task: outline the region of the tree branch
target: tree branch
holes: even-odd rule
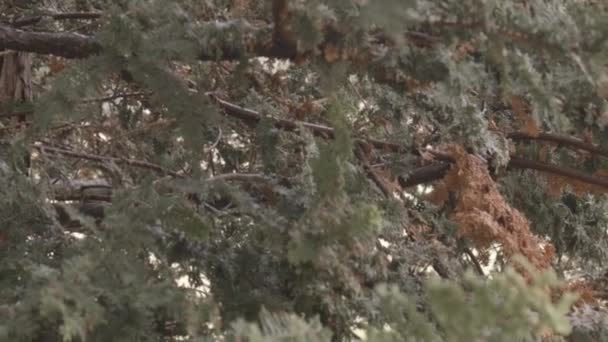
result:
[[[550,133],[540,133],[537,135],[533,135],[523,132],[512,132],[507,134],[507,137],[513,140],[535,140],[552,142],[561,145],[570,147],[581,150],[587,151],[593,154],[602,155],[600,156],[608,157],[608,150],[605,150],[598,146],[591,144],[585,142],[579,139],[571,137]]]
[[[441,163],[431,164],[417,168],[405,176],[399,176],[398,179],[400,185],[404,188],[412,187],[413,186],[430,182],[443,178],[445,174],[451,166],[451,163]]]
[[[601,187],[605,187],[608,191],[608,177],[602,177],[594,176],[569,168],[560,167],[553,165],[512,156],[507,167],[523,169],[531,169],[554,174],[568,178],[575,179],[590,184],[597,185]]]
[[[111,201],[112,193],[112,187],[110,183],[104,179],[79,179],[75,180],[54,182],[50,187],[53,200],[62,201],[78,201],[87,200],[104,201],[108,202]]]
[[[294,52],[273,44],[272,27],[266,26],[257,28],[245,22],[239,21],[229,21],[227,22],[210,22],[202,24],[197,30],[197,39],[203,42],[198,55],[199,59],[205,61],[230,60],[237,60],[251,56],[259,56],[281,58],[290,58]],[[59,33],[26,31],[4,24],[0,24],[0,50],[12,50],[44,54],[49,54],[67,58],[84,58],[101,53],[104,47],[95,38],[81,34],[63,32]],[[238,39],[234,41],[235,32],[239,32]],[[212,37],[229,37],[224,39],[210,38]]]
[[[209,94],[223,110],[225,115],[245,121],[251,124],[256,124],[260,122],[263,117],[259,112],[246,108],[237,105],[221,99],[213,94]],[[274,122],[275,127],[289,131],[297,130],[300,127],[307,129],[317,136],[321,136],[334,139],[334,129],[328,126],[298,121],[294,121],[283,119],[279,119],[264,117]],[[364,139],[357,139],[357,143],[369,144],[378,149],[388,150],[394,152],[405,152],[404,147],[396,143],[388,142],[369,138]]]
[[[560,176],[605,188],[608,190],[608,177],[600,177],[591,175],[572,169],[553,165],[512,156],[507,168],[526,169],[535,170]],[[450,163],[438,163],[424,166],[413,170],[408,176],[399,178],[400,185],[403,187],[409,187],[441,179],[450,168]]]
[[[592,184],[608,188],[608,179],[590,175],[574,170],[516,157],[513,157],[507,166],[511,168],[531,169],[554,174]],[[398,180],[401,186],[405,188],[441,179],[450,167],[453,160],[450,156],[436,151],[431,151],[442,163],[423,166],[414,170],[406,176],[399,176]],[[137,167],[152,169],[160,173],[181,178],[185,176],[163,168],[161,166],[144,161],[113,157],[107,157],[75,152],[51,147],[37,146],[41,150],[94,161],[112,161]],[[212,96],[228,116],[240,119],[252,124],[258,124],[262,118],[261,114],[256,111],[242,107],[216,97]],[[334,135],[334,129],[327,126],[303,122],[297,122],[284,119],[272,119],[277,128],[293,131],[299,127],[303,127],[322,137],[333,139]],[[360,145],[371,145],[379,149],[385,149],[395,152],[401,152],[405,151],[404,147],[395,143],[372,139],[359,138],[355,140]],[[409,153],[420,154],[416,150]]]
[[[31,32],[18,29],[6,25],[0,24],[0,50],[12,50],[45,54],[52,54],[58,56],[69,58],[82,58],[97,54],[102,51],[102,47],[97,41],[90,37],[76,33],[59,33],[37,32]]]
[[[103,14],[96,12],[67,12],[63,13],[53,13],[49,14],[23,18],[14,20],[9,23],[12,27],[22,27],[35,24],[39,22],[44,18],[48,18],[59,21],[60,20],[92,20],[100,18]]]
[[[358,146],[355,150],[355,154],[362,164],[368,175],[371,179],[378,187],[386,198],[392,198],[392,192],[388,186],[383,182],[374,170],[370,165],[368,160],[361,146]]]
[[[211,177],[206,180],[207,182],[224,181],[235,181],[258,182],[267,182],[269,179],[263,175],[258,173],[228,173],[224,174],[221,174]]]
[[[78,152],[42,145],[34,145],[34,148],[42,152],[46,152],[63,155],[69,157],[82,159],[99,162],[105,162],[110,161],[119,164],[124,164],[136,167],[150,169],[162,174],[169,175],[178,178],[184,178],[185,176],[170,170],[168,170],[159,165],[145,161],[123,158],[117,157],[103,156]]]
[[[118,93],[111,95],[103,97],[95,98],[84,99],[81,103],[82,103],[105,102],[112,101],[112,100],[132,97],[137,97],[149,95],[151,94],[148,92],[127,92],[125,93]]]
[[[605,178],[589,175],[582,172],[535,161],[528,160],[517,157],[513,157],[507,166],[511,168],[531,169],[554,174],[592,184],[604,187],[608,187],[608,178]],[[442,163],[429,165],[413,170],[409,175],[402,177],[401,175],[398,180],[402,187],[408,187],[440,179],[444,176],[450,166],[454,161],[452,157],[443,153],[435,151],[427,151],[433,154],[436,158],[442,161]],[[212,96],[224,111],[226,115],[246,121],[253,124],[257,124],[261,120],[262,116],[256,111],[236,105],[212,95]],[[308,129],[316,135],[328,138],[334,138],[334,129],[330,127],[321,125],[303,122],[297,122],[284,119],[272,119],[277,128],[281,128],[287,130],[296,130],[299,126]],[[407,152],[404,147],[399,144],[372,139],[358,138],[356,140],[358,144],[371,145],[379,149],[385,149],[394,152]],[[420,154],[418,150],[410,150],[409,153]],[[588,144],[578,145],[589,149]],[[569,141],[579,141],[573,138]]]
[[[51,199],[58,201],[99,201],[110,202],[112,197],[113,190],[112,185],[108,180],[101,178],[99,179],[79,179],[66,181],[64,180],[52,183],[50,187],[51,195]],[[227,173],[210,177],[205,181],[208,183],[225,181],[224,182],[232,181],[241,182],[268,182],[270,179],[261,174],[255,173]],[[68,156],[77,158],[73,154]]]

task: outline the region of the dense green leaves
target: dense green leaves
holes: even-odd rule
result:
[[[0,47],[33,44],[28,51],[51,52],[61,38],[100,44],[95,54],[74,61],[36,53],[31,78],[26,69],[7,69],[9,49],[0,54],[0,340],[15,341],[484,341],[530,341],[598,336],[602,341],[605,311],[573,306],[568,284],[588,301],[604,291],[608,200],[601,182],[608,166],[607,8],[602,2],[570,0],[499,1],[417,0],[335,1],[47,0],[34,2],[6,1],[0,4]],[[517,246],[527,250],[555,247],[554,271],[513,267],[510,253],[498,247],[479,254],[474,238],[463,233],[453,212],[458,204],[493,229],[514,218],[506,214],[521,210],[541,245]],[[457,144],[490,169],[472,178],[468,169],[439,184],[448,167],[434,174],[427,169],[452,162],[443,153]],[[511,207],[499,218],[463,203],[485,197],[495,182]],[[448,182],[480,178],[489,183],[473,198],[463,199],[459,191],[471,185]],[[26,82],[36,94],[30,101],[8,85]],[[522,172],[512,157],[543,164]],[[20,38],[11,40],[4,25],[18,26]],[[416,186],[402,188],[405,179],[415,179]],[[513,139],[512,132],[529,134],[525,139]],[[535,136],[540,132],[552,134],[552,141]],[[512,235],[488,232],[489,237]]]

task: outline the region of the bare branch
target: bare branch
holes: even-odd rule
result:
[[[145,161],[117,157],[103,156],[85,153],[76,152],[72,151],[48,146],[42,145],[34,145],[34,148],[39,150],[42,152],[46,152],[53,153],[69,157],[82,159],[99,162],[111,161],[117,164],[124,164],[136,167],[150,169],[162,174],[169,175],[178,178],[182,178],[186,176],[164,168],[162,166]]]

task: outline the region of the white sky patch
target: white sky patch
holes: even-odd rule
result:
[[[99,138],[100,139],[105,142],[109,141],[111,138],[107,135],[103,133],[100,132],[97,134]]]
[[[378,239],[378,240],[381,246],[386,247],[384,248],[388,248],[391,244],[388,241],[381,238]]]
[[[85,238],[86,236],[85,234],[78,232],[68,232],[67,234],[78,240],[81,240]]]
[[[113,114],[112,105],[111,103],[105,102],[101,104],[101,114],[104,116],[108,117],[112,115]]]
[[[365,108],[366,108],[366,102],[362,100],[358,102],[357,105],[358,110],[361,111]]]

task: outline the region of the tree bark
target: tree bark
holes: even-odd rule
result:
[[[31,101],[33,96],[32,85],[32,58],[31,53],[14,51],[8,51],[0,52],[0,105],[5,104],[16,104]],[[11,125],[16,126],[25,125],[26,118],[26,114],[22,114],[10,119],[14,121]],[[25,169],[29,169],[30,163],[30,156],[29,153],[24,157]]]
[[[7,49],[45,54],[51,54],[68,58],[82,58],[99,53],[101,50],[101,45],[92,38],[76,33],[63,33],[31,32],[18,29],[5,25],[0,24],[0,49]]]
[[[208,34],[214,37],[232,37],[235,31],[241,32],[241,40],[225,39],[213,40],[213,45],[200,46],[198,58],[204,61],[227,60],[237,60],[249,56],[261,56],[287,58],[294,55],[293,51],[277,48],[273,43],[271,27],[256,28],[249,24],[237,21],[229,21],[227,22],[215,22],[202,24],[198,31],[203,35]],[[22,30],[0,23],[0,49],[8,49],[43,54],[48,54],[68,58],[84,58],[99,54],[103,51],[102,45],[95,38],[77,33],[61,32],[35,32]]]
[[[5,51],[0,58],[0,103],[30,101],[32,98],[32,76],[31,67],[32,61],[31,54],[24,52]]]

